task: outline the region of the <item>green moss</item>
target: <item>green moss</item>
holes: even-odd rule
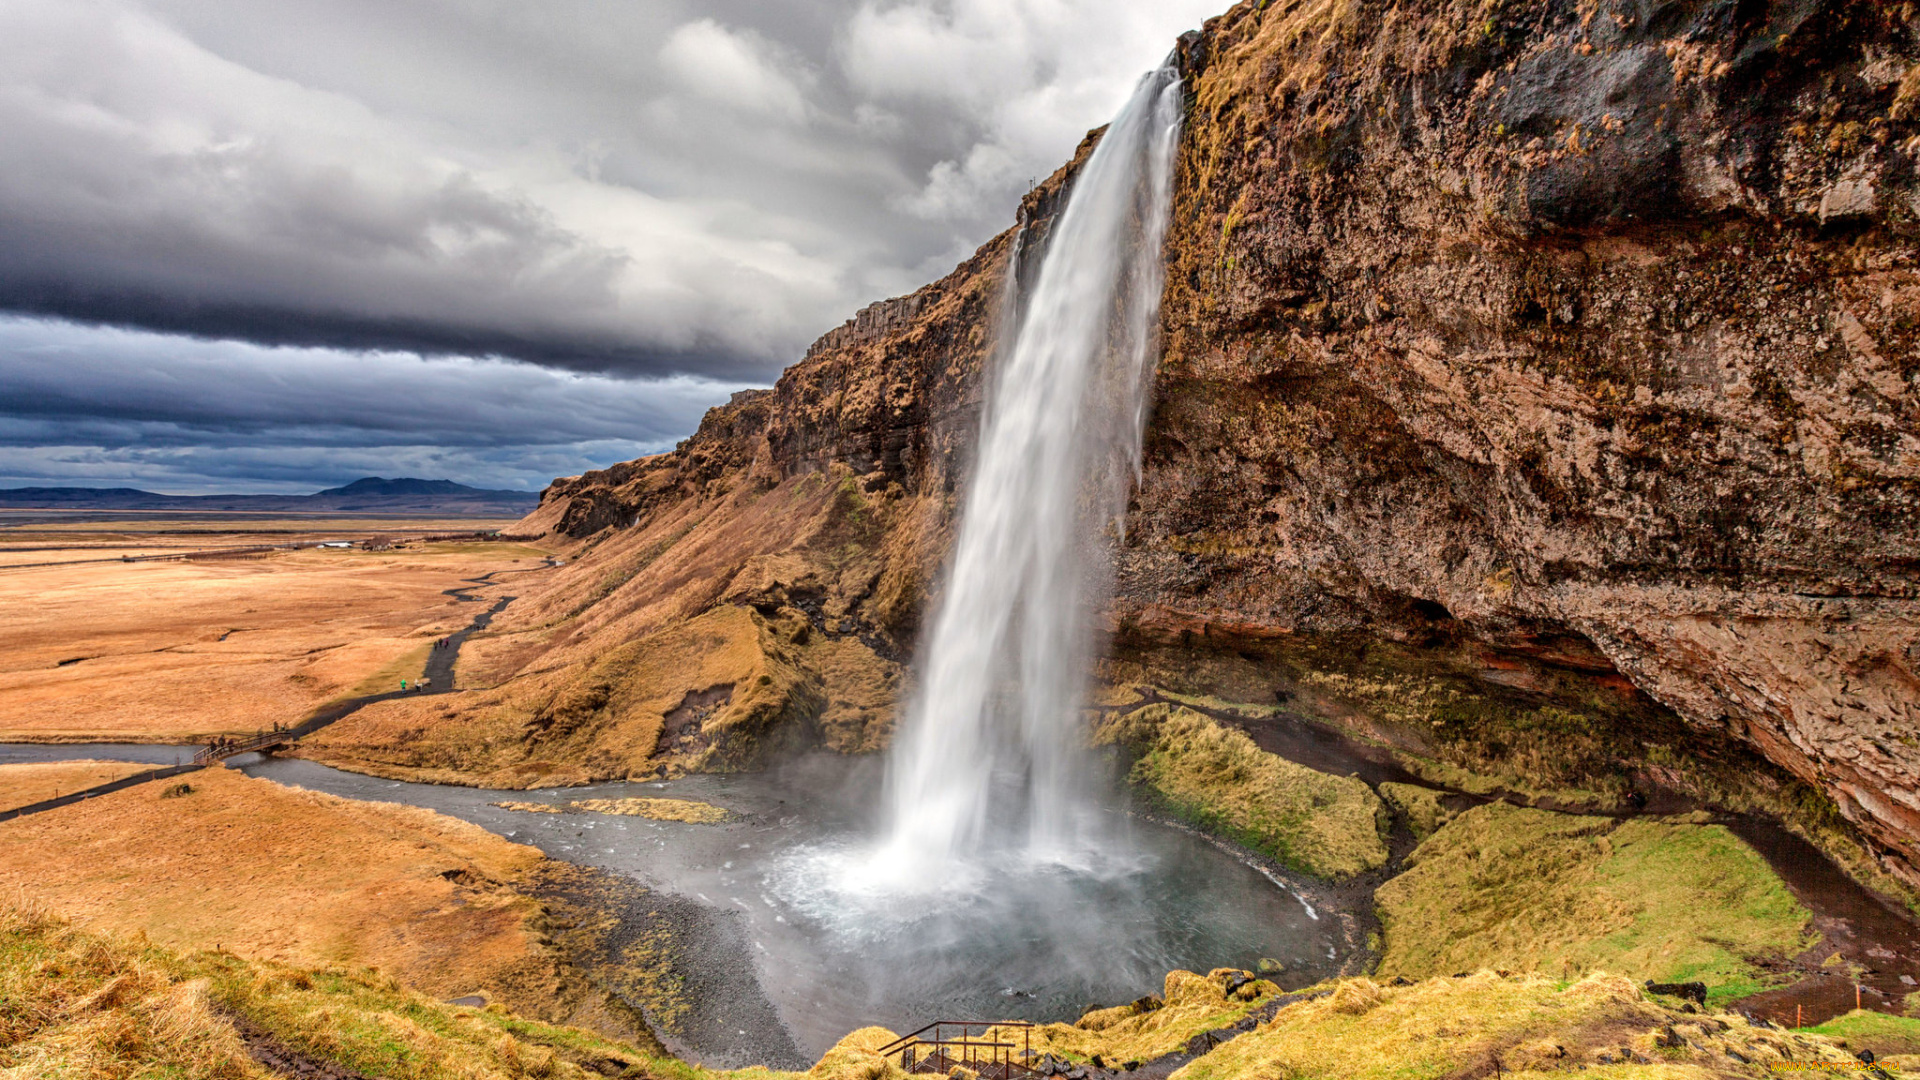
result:
[[[1102,728],[1098,741],[1122,745],[1137,756],[1129,779],[1153,791],[1160,802],[1179,815],[1267,855],[1290,868],[1319,878],[1347,878],[1384,864],[1388,855],[1381,835],[1387,815],[1379,799],[1359,779],[1326,775],[1260,750],[1245,734],[1221,726],[1208,717],[1181,706],[1153,704],[1116,717]]]
[[[1920,913],[1920,893],[1884,871],[1866,841],[1824,793],[1791,777],[1744,743],[1704,735],[1614,677],[1597,678],[1512,656],[1510,666],[1492,671],[1483,652],[1409,646],[1364,636],[1290,635],[1283,639],[1234,642],[1232,648],[1170,644],[1123,633],[1116,659],[1108,664],[1109,680],[1158,688],[1161,694],[1210,695],[1209,708],[1270,714],[1277,677],[1283,677],[1283,710],[1340,730],[1354,741],[1389,749],[1400,764],[1426,784],[1477,794],[1510,794],[1551,805],[1612,810],[1625,807],[1637,774],[1653,773],[1675,791],[1714,808],[1775,817],[1868,887]],[[1490,577],[1488,588],[1511,587],[1510,569]]]
[[[1721,826],[1648,819],[1620,822],[1605,818],[1557,814],[1496,803],[1474,808],[1443,827],[1410,855],[1407,869],[1375,894],[1387,941],[1380,971],[1390,975],[1428,976],[1487,966],[1565,974],[1607,971],[1663,981],[1705,981],[1713,1004],[1750,994],[1766,984],[1754,958],[1798,953],[1807,947],[1810,918],[1757,853]]]
[[[1897,1016],[1864,1010],[1855,1010],[1819,1025],[1800,1030],[1846,1040],[1848,1047],[1853,1050],[1870,1049],[1878,1056],[1920,1054],[1920,1018]]]

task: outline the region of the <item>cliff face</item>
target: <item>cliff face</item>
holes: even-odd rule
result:
[[[1920,886],[1920,600],[1920,183],[1920,53],[1914,5],[1851,0],[1255,0],[1181,41],[1191,98],[1168,248],[1164,359],[1113,610],[1121,646],[1108,678],[1289,702],[1416,754],[1623,796],[1649,780],[1687,787],[1674,755],[1768,775],[1760,787],[1784,793],[1796,776],[1875,841],[1885,866]],[[556,482],[523,530],[552,532],[575,556],[548,586],[510,609],[464,680],[491,688],[464,709],[500,724],[488,769],[571,761],[584,777],[744,762],[770,733],[794,729],[847,749],[883,744],[922,605],[945,547],[1015,234],[1007,233],[936,285],[873,307],[825,337],[770,390],[736,396],[675,452]],[[621,698],[607,655],[728,608],[759,636],[740,675],[648,673],[648,694]],[[407,738],[340,735],[364,761],[423,768],[440,726],[400,718]],[[1038,258],[1072,163],[1022,205],[1024,262]],[[712,704],[690,731],[672,706],[742,689],[763,667],[772,680],[757,711]],[[579,699],[564,747],[537,722],[568,694],[602,683],[615,689]]]
[[[1627,2],[1241,4],[1191,43],[1194,101],[1170,253],[1167,347],[1123,588],[1123,617],[1137,623],[1457,638],[1598,673],[1613,668],[1689,721],[1748,740],[1774,762],[1830,793],[1844,815],[1905,856],[1892,864],[1910,878],[1920,818],[1920,269],[1915,6],[1907,3]]]

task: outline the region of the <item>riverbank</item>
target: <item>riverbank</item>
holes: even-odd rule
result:
[[[388,803],[346,799],[284,786],[216,766],[176,784],[151,783],[9,822],[0,827],[0,890],[32,898],[95,930],[138,934],[167,947],[228,951],[275,962],[377,967],[415,989],[443,999],[477,994],[529,1016],[593,1026],[630,1039],[645,1034],[553,947],[545,925],[551,914],[536,896],[544,859],[539,852],[444,815]]]

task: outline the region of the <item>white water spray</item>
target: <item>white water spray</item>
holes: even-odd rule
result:
[[[1141,432],[1155,363],[1164,235],[1181,112],[1179,73],[1167,66],[1149,74],[1097,144],[1052,229],[1029,303],[990,390],[947,583],[923,653],[922,683],[895,745],[887,779],[891,831],[880,856],[892,879],[946,882],[968,855],[1024,853],[1039,862],[1073,861],[1093,840],[1083,772],[1088,758],[1080,723],[1100,603],[1105,600],[1107,531],[1119,527],[1138,466]]]

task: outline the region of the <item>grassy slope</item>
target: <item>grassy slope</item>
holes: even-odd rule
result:
[[[128,1078],[231,1080],[272,1076],[249,1058],[233,1020],[240,1018],[292,1052],[391,1080],[513,1080],[529,1076],[565,1080],[604,1075],[588,1065],[616,1061],[628,1075],[645,1075],[654,1059],[630,1046],[574,1029],[519,1019],[503,1011],[458,1009],[439,1005],[369,968],[308,969],[248,960],[222,952],[180,953],[148,945],[143,939],[108,937],[81,932],[40,911],[0,907],[0,1077],[41,1080]]]
[[[1385,933],[1384,974],[1423,977],[1486,966],[1562,974],[1606,970],[1665,981],[1703,980],[1717,1003],[1760,989],[1750,957],[1794,954],[1804,949],[1808,915],[1756,853],[1723,828],[1658,820],[1615,821],[1605,818],[1553,814],[1495,803],[1469,810],[1442,828],[1412,853],[1405,871],[1377,891],[1377,902]]]
[[[1468,977],[1431,979],[1404,987],[1382,986],[1362,978],[1338,983],[1329,995],[1282,1009],[1270,1022],[1174,1072],[1174,1080],[1235,1080],[1259,1078],[1366,1080],[1422,1080],[1445,1077],[1520,1077],[1577,1070],[1592,1078],[1756,1076],[1772,1063],[1850,1062],[1846,1052],[1825,1041],[1752,1026],[1735,1015],[1687,1015],[1646,1000],[1629,979],[1599,975],[1568,985],[1536,976],[1505,977],[1483,972]]]
[[[1147,787],[1178,814],[1312,876],[1333,879],[1349,877],[1383,865],[1388,855],[1382,836],[1386,819],[1384,807],[1367,785],[1357,779],[1320,773],[1261,750],[1244,734],[1222,726],[1201,713],[1178,706],[1153,704],[1116,716],[1101,729],[1099,742],[1121,744],[1136,756],[1130,779]]]
[[[1894,1016],[1866,1010],[1856,1010],[1819,1025],[1801,1030],[1843,1040],[1850,1050],[1869,1049],[1882,1058],[1898,1056],[1909,1059],[1900,1063],[1909,1067],[1920,1065],[1920,1018]]]

